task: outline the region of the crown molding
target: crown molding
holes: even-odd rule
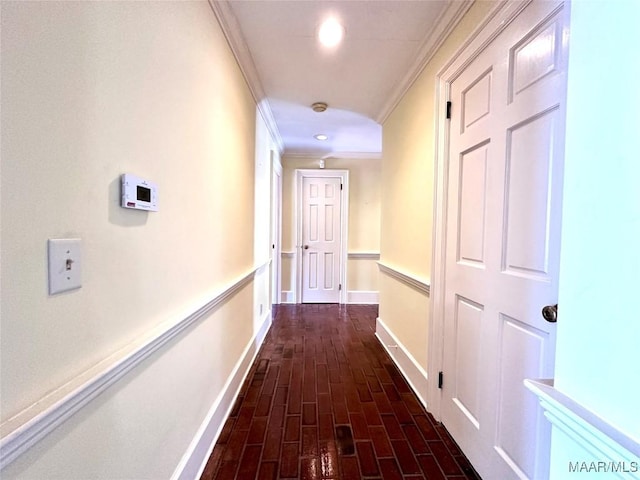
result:
[[[209,4],[220,26],[230,48],[243,75],[260,113],[281,155],[284,150],[284,144],[268,101],[251,54],[242,33],[239,23],[230,6],[230,2],[225,0],[209,0]]]
[[[473,4],[475,0],[465,0],[463,1],[452,1],[436,20],[434,29],[425,39],[414,62],[397,86],[390,94],[387,101],[380,112],[375,119],[378,123],[383,124],[407,92],[447,38]]]
[[[252,94],[258,108],[281,154],[285,154],[283,141],[279,131],[251,54],[242,33],[239,23],[232,10],[229,0],[209,0],[210,5]],[[374,120],[380,124],[384,123],[394,109],[413,84],[446,39],[472,5],[475,0],[452,1],[438,18],[432,31],[423,41],[415,60],[402,79],[390,93],[387,101]],[[306,157],[318,155],[308,152],[295,152],[285,152],[288,157]],[[372,154],[369,158],[382,158],[380,154],[376,157]],[[347,158],[344,154],[340,153],[340,158]],[[330,155],[337,158],[337,154]]]

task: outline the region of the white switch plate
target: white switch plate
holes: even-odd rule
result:
[[[51,295],[70,290],[81,288],[81,239],[48,239],[48,246],[49,282],[49,294]]]

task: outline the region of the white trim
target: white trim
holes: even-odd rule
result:
[[[428,390],[428,375],[402,343],[397,338],[381,319],[377,317],[376,322],[376,336],[407,381],[425,408],[427,408],[427,399],[426,394]]]
[[[238,292],[252,281],[256,272],[265,266],[260,265],[231,283],[216,294],[204,305],[177,321],[172,320],[161,325],[148,335],[134,342],[111,356],[13,417],[4,422],[0,427],[2,434],[0,442],[0,471],[48,435],[141,363],[144,360],[184,331],[209,314],[221,304]]]
[[[294,251],[283,251],[281,252],[282,258],[291,258],[295,257],[296,252]]]
[[[435,143],[435,156],[436,160],[434,176],[435,182],[433,209],[433,234],[432,267],[431,277],[434,282],[434,290],[431,299],[432,321],[428,336],[429,364],[428,373],[433,375],[442,370],[444,341],[444,287],[446,244],[446,213],[449,131],[449,122],[445,117],[446,102],[450,99],[450,84],[479,53],[491,43],[531,1],[510,0],[498,2],[479,25],[437,74],[435,112],[436,120]],[[436,420],[441,420],[441,391],[435,384],[429,389],[428,400],[431,407],[431,412]]]
[[[380,160],[382,157],[382,152],[379,151],[375,152],[362,152],[340,151],[334,151],[327,153],[322,153],[315,151],[295,151],[287,150],[285,156],[289,159],[325,159],[323,160],[332,159],[342,160],[347,159],[376,160]]]
[[[349,252],[348,255],[348,259],[364,259],[379,260],[380,258],[380,253],[378,252]]]
[[[466,0],[462,1],[450,2],[448,7],[442,13],[436,21],[430,35],[425,40],[414,62],[402,79],[397,84],[379,114],[375,118],[378,123],[383,124],[434,56],[442,45],[446,39],[469,9],[473,3],[473,0]]]
[[[347,303],[352,304],[379,304],[379,291],[355,291],[348,291],[347,296]]]
[[[266,268],[270,266],[271,262],[271,258],[264,260],[260,265],[253,270],[254,274],[258,274],[263,272]]]
[[[257,355],[272,322],[271,314],[269,310],[261,321],[261,326],[247,345],[218,397],[215,401],[171,477],[172,480],[183,480],[200,478],[225,423],[234,405],[235,401]]]
[[[282,291],[281,294],[281,303],[284,304],[295,304],[295,296],[293,291],[289,290],[287,291]]]
[[[245,39],[242,35],[239,23],[233,12],[228,0],[209,0],[209,4],[218,21],[233,54],[237,61],[259,110],[281,153],[284,151],[284,145],[271,109],[266,97],[258,72]],[[380,125],[384,122],[406,93],[473,3],[473,0],[454,1],[443,11],[434,24],[433,28],[425,38],[417,54],[414,62],[389,96],[388,100],[374,118]],[[381,158],[381,152],[332,152],[327,155],[333,158],[357,158],[352,155],[369,158]],[[307,157],[315,153],[298,151],[288,153],[287,156]]]
[[[428,296],[430,295],[430,284],[426,281],[424,281],[410,274],[401,271],[395,267],[392,267],[382,262],[378,262],[378,264],[380,271],[394,278],[407,285]]]
[[[270,133],[281,155],[284,150],[284,144],[268,101],[258,73],[245,40],[242,35],[240,26],[230,6],[230,2],[223,0],[209,0],[209,4],[218,22],[241,71],[258,109],[261,114]]]
[[[340,264],[340,283],[342,287],[339,300],[341,304],[347,303],[347,256],[348,234],[349,191],[349,170],[328,169],[324,170],[308,169],[296,169],[296,192],[294,214],[294,224],[296,227],[296,244],[297,248],[302,248],[302,229],[303,182],[304,178],[340,178],[342,183],[341,214],[341,241]],[[303,266],[302,255],[297,255],[296,276],[294,295],[295,303],[302,303],[302,270]]]
[[[437,80],[448,77],[451,81],[462,73],[467,66],[488,46],[492,43],[494,39],[500,35],[510,24],[533,0],[498,0],[483,20],[461,45],[451,57],[450,60],[441,67],[437,75]],[[438,121],[443,120],[439,118]]]
[[[283,169],[279,159],[273,150],[270,151],[271,161],[271,204],[270,208],[271,220],[271,238],[272,246],[271,251],[272,263],[270,300],[272,304],[276,304],[280,303],[280,296],[282,276],[282,256],[281,252],[282,248],[282,200],[283,178]]]
[[[615,426],[607,422],[555,388],[552,380],[534,380],[526,379],[523,384],[538,397],[547,418],[553,426],[561,431],[590,454],[589,461],[618,464],[623,461],[628,467],[633,461],[640,465],[640,443]],[[623,479],[637,479],[637,473],[625,472],[618,472],[617,477]],[[571,461],[585,460],[572,458]]]

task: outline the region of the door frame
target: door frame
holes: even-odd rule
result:
[[[476,29],[469,36],[451,58],[438,72],[436,77],[435,134],[435,156],[434,177],[433,242],[431,275],[432,281],[430,298],[431,302],[431,325],[427,338],[429,356],[427,374],[432,381],[428,381],[427,402],[430,411],[436,420],[441,421],[442,415],[442,390],[438,385],[439,374],[443,369],[444,360],[445,264],[446,246],[449,150],[449,134],[450,120],[446,119],[447,103],[450,99],[450,85],[463,71],[533,0],[508,0],[496,4]]]
[[[272,191],[271,206],[271,240],[272,244],[271,253],[271,305],[281,304],[281,273],[282,257],[281,253],[282,239],[282,190],[283,182],[282,177],[283,173],[283,169],[278,156],[275,151],[271,150],[271,187]]]
[[[303,266],[302,252],[303,220],[303,183],[305,178],[340,178],[342,182],[340,236],[340,283],[342,287],[340,291],[340,304],[347,304],[347,259],[348,223],[349,201],[349,170],[301,169],[296,169],[296,190],[294,214],[295,218],[296,232],[295,252],[296,260],[296,276],[294,298],[294,303],[302,303],[302,282],[303,278],[302,274]]]

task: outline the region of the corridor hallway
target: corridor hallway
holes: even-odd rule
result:
[[[257,356],[203,473],[201,480],[226,479],[337,479],[354,480],[362,478],[451,480],[479,478],[444,428],[425,411],[374,335],[378,307],[371,305],[304,304],[275,306],[272,326]]]

